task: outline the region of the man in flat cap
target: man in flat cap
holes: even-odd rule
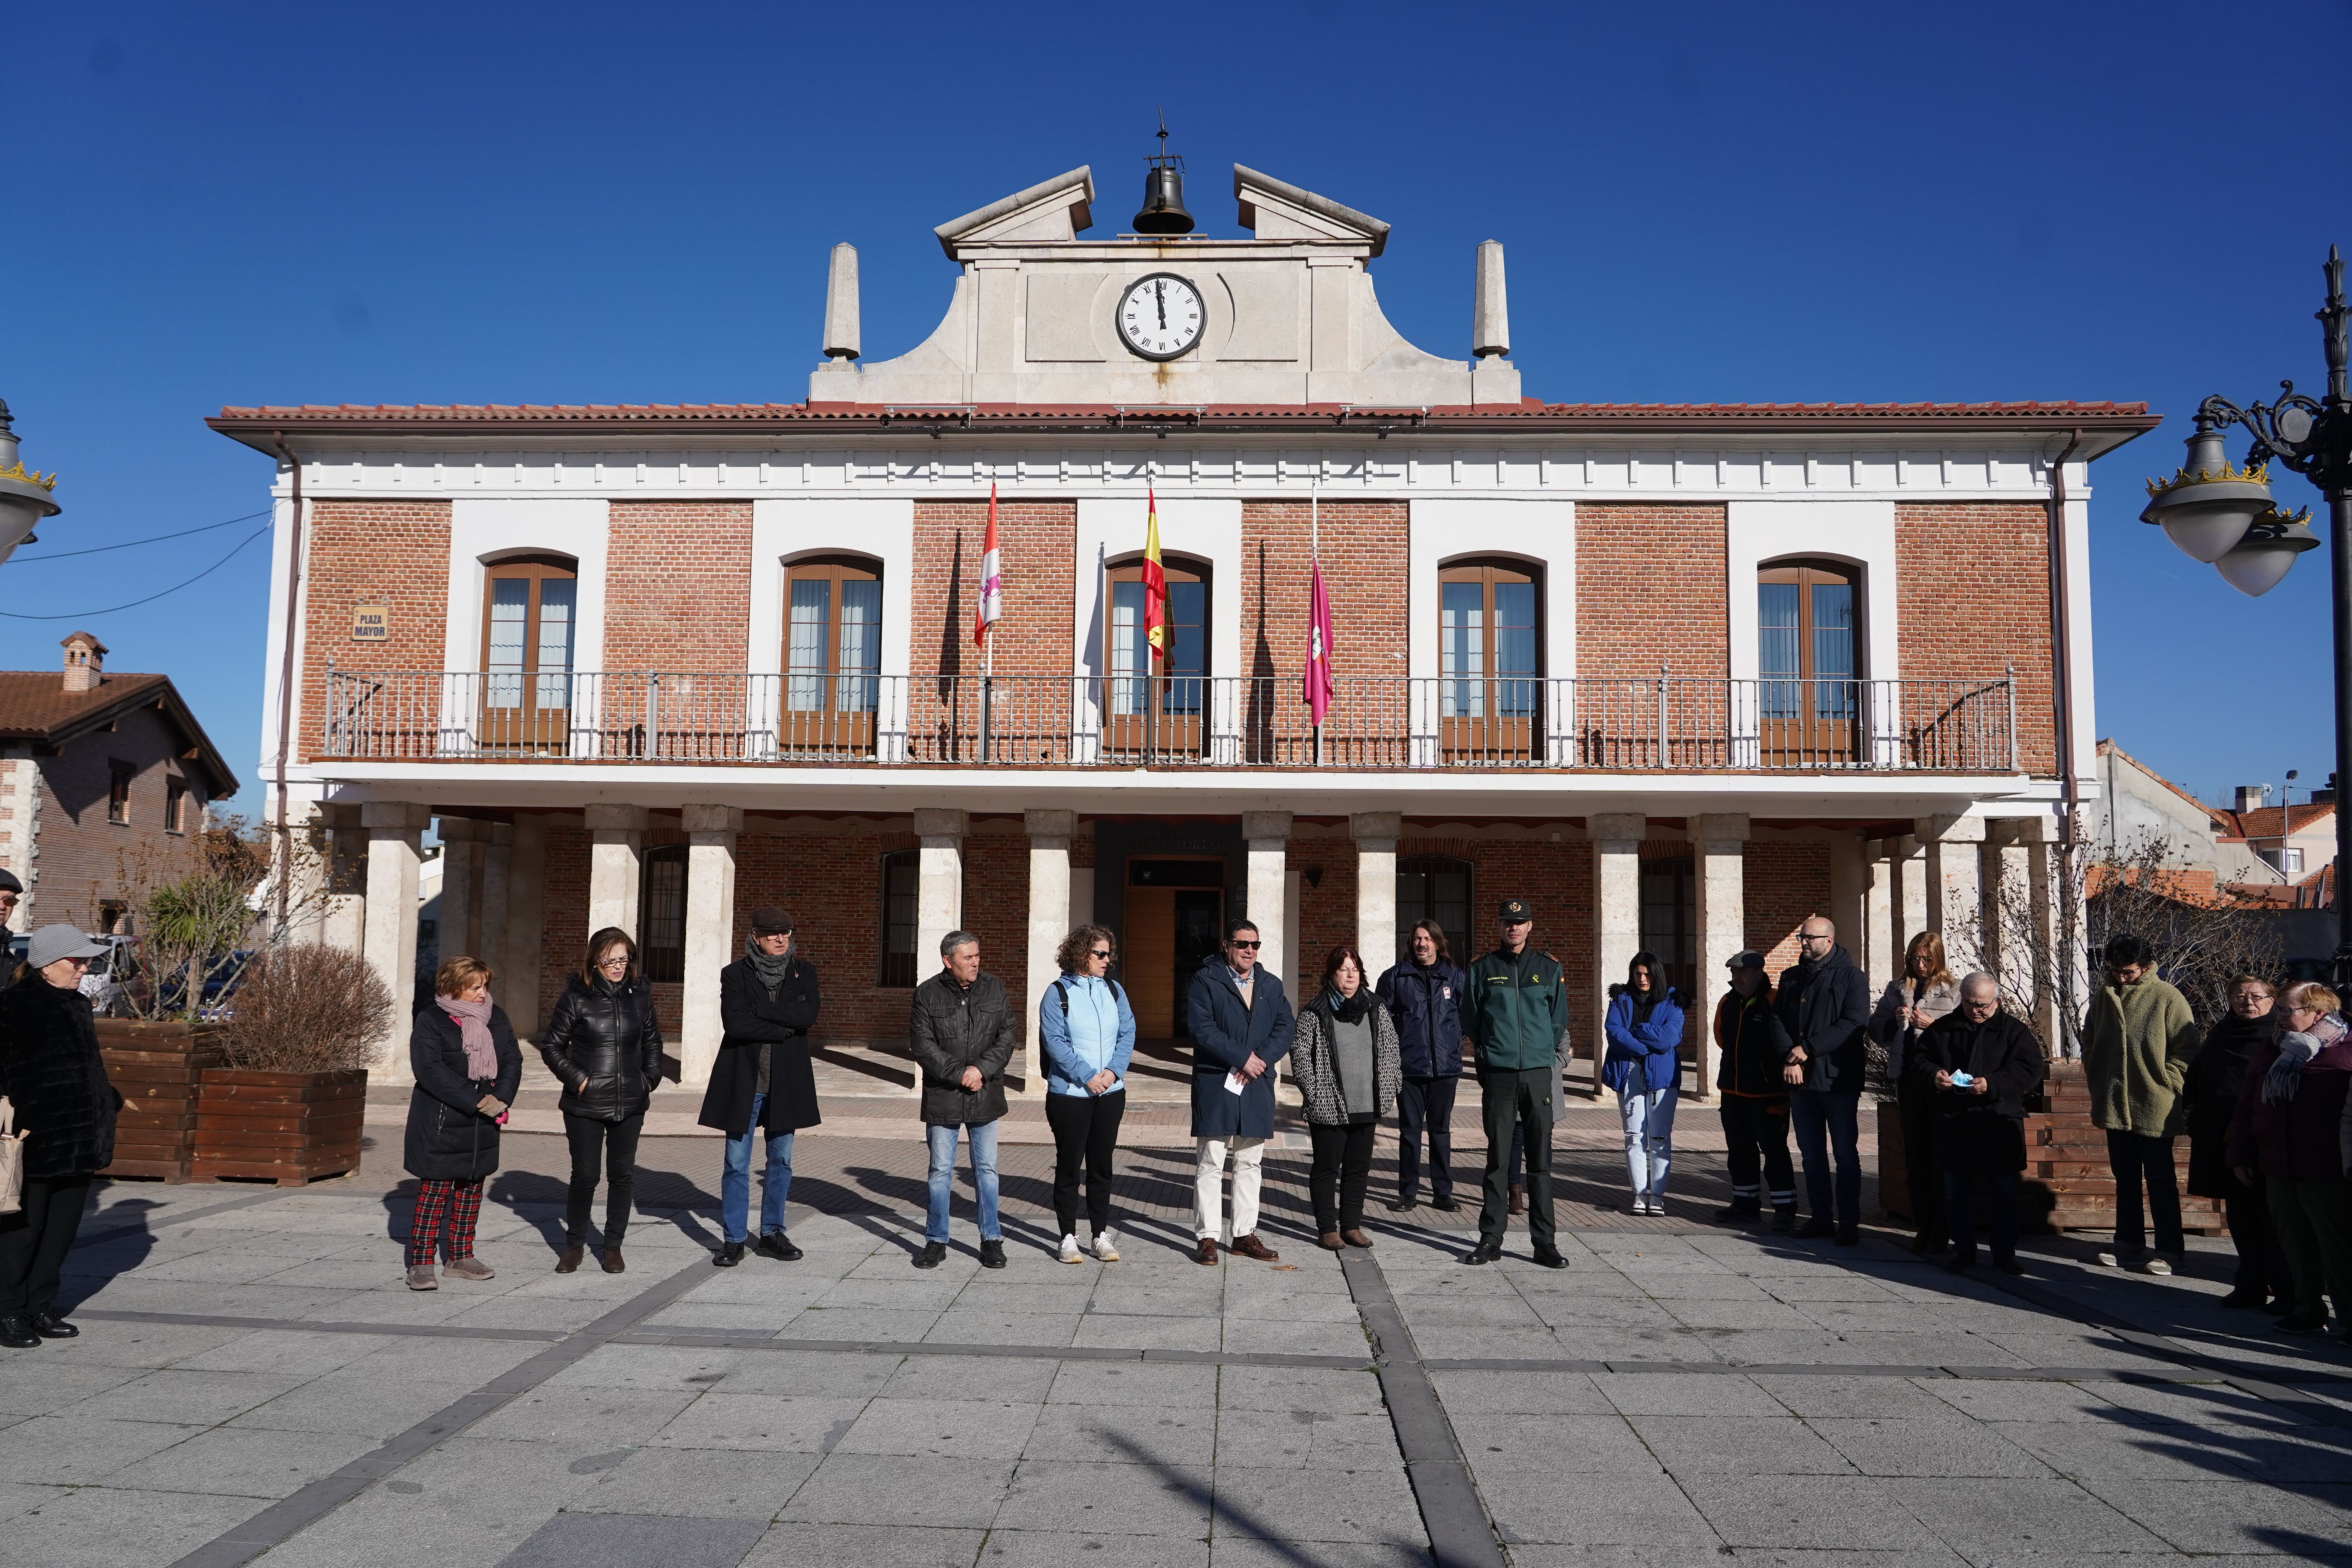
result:
[[[783,909],[769,905],[753,910],[744,957],[723,969],[720,978],[723,1036],[698,1121],[727,1134],[721,1184],[722,1244],[713,1259],[721,1268],[740,1262],[749,1237],[751,1167],[755,1139],[766,1130],[759,1253],[782,1261],[797,1260],[803,1253],[787,1237],[786,1211],[794,1131],[822,1121],[806,1036],[819,1016],[819,992],[815,968],[794,951],[793,921]]]
[[[1564,974],[1557,960],[1531,947],[1533,911],[1525,900],[1505,899],[1498,908],[1498,946],[1471,964],[1462,1012],[1465,1030],[1474,1044],[1481,1083],[1483,1117],[1487,1147],[1479,1241],[1464,1261],[1476,1266],[1498,1260],[1507,1224],[1507,1163],[1514,1128],[1523,1132],[1534,1261],[1548,1268],[1567,1267],[1556,1247],[1551,1173],[1551,1142],[1570,1034]]]

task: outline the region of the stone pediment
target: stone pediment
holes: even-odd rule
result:
[[[1480,359],[1442,359],[1403,340],[1381,311],[1367,265],[1385,250],[1389,224],[1329,198],[1236,163],[1233,185],[1244,237],[1127,235],[1085,239],[1095,194],[1089,167],[1080,166],[936,226],[936,237],[961,269],[945,316],[927,340],[896,359],[857,363],[854,256],[837,258],[826,321],[830,361],[811,378],[811,404],[876,405],[960,405],[1461,407],[1520,404],[1519,374],[1494,346],[1479,345]],[[1172,358],[1147,358],[1122,341],[1115,317],[1127,287],[1153,274],[1173,274],[1197,291],[1204,319],[1196,345]],[[1493,321],[1500,321],[1501,265],[1498,247],[1484,264],[1465,256]]]

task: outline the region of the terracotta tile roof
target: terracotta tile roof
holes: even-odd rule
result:
[[[2138,434],[2161,422],[2143,403],[2089,402],[1710,404],[1548,403],[1528,397],[1515,407],[1459,405],[1425,408],[1322,404],[1276,406],[1232,405],[730,404],[401,405],[328,405],[226,407],[207,424],[233,437],[260,441],[278,433],[310,435],[366,432],[631,428],[675,433],[714,428],[753,430],[932,424],[945,420],[973,428],[1040,425],[1065,429],[1114,429],[1131,424],[1161,426],[1171,421],[1208,427],[1391,426],[1399,422],[1433,428],[1704,429],[1819,426],[1898,429],[1987,427],[2029,422],[2049,429],[2074,423],[2113,433]]]
[[[2223,839],[2240,840],[2280,837],[2282,826],[2282,806],[2266,806],[2241,812],[2231,808],[2209,807]],[[2283,809],[2291,814],[2290,834],[2306,831],[2315,823],[2332,819],[2335,808],[2331,804],[2294,805]]]
[[[0,671],[0,737],[58,747],[107,722],[111,717],[150,704],[161,706],[194,755],[192,759],[213,776],[208,795],[216,799],[236,792],[238,781],[181,699],[168,675],[106,671],[96,689],[82,692],[66,692],[61,670],[42,671]]]

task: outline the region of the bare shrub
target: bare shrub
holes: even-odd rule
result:
[[[384,984],[359,955],[319,942],[280,946],[254,956],[234,994],[234,1010],[222,1037],[223,1056],[229,1066],[268,1071],[331,1071],[369,1067],[381,1058],[380,1042],[392,1020],[394,1001]]]

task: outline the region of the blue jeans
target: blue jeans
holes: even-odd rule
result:
[[[1634,1197],[1663,1201],[1671,1161],[1671,1141],[1677,1090],[1672,1086],[1654,1091],[1644,1091],[1631,1082],[1618,1096],[1631,1184]]]
[[[926,1126],[929,1152],[927,1241],[943,1244],[949,1239],[949,1214],[955,1154],[960,1131],[968,1131],[971,1164],[977,1193],[979,1233],[982,1241],[1002,1239],[998,1214],[999,1188],[997,1163],[998,1126],[994,1121],[961,1128],[955,1124]]]
[[[750,1128],[743,1135],[727,1137],[721,1180],[721,1215],[725,1241],[745,1242],[749,1217],[750,1173],[754,1142],[762,1135],[759,1123],[766,1095],[754,1094]],[[761,1235],[786,1229],[786,1202],[792,1177],[793,1131],[766,1136],[766,1163],[762,1179]]]
[[[1835,1152],[1835,1224],[1847,1226],[1859,1225],[1861,1174],[1858,1154],[1858,1096],[1798,1089],[1789,1094],[1790,1122],[1802,1159],[1810,1217],[1825,1221],[1832,1216],[1831,1150]]]

